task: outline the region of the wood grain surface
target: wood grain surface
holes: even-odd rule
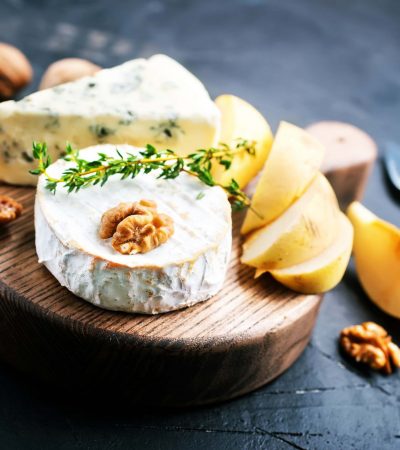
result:
[[[23,215],[16,221],[0,229],[0,357],[15,367],[44,381],[57,390],[66,390],[80,397],[101,394],[102,398],[117,399],[122,395],[126,401],[151,405],[176,406],[197,405],[230,399],[260,387],[287,369],[301,353],[309,340],[322,297],[299,295],[282,287],[266,276],[253,280],[253,270],[239,263],[240,241],[238,230],[242,217],[236,213],[232,260],[222,292],[210,300],[187,309],[157,316],[132,315],[102,310],[78,298],[61,286],[45,267],[38,264],[34,243],[33,210],[34,189],[0,186],[0,194],[7,194],[22,202],[24,208]]]

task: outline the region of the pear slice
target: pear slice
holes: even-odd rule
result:
[[[304,130],[287,122],[281,122],[278,129],[271,151],[263,170],[252,200],[252,208],[248,210],[241,231],[244,234],[261,227],[271,222],[284,212],[296,199],[300,197],[316,176],[324,156],[324,147],[312,136]]]
[[[288,267],[311,259],[329,246],[336,236],[339,213],[338,204],[334,193],[329,183],[322,174],[318,174],[315,180],[301,197],[278,218],[273,222],[254,232],[248,237],[243,246],[242,262],[253,267],[269,270]]]
[[[389,223],[382,220],[358,202],[352,202],[347,210],[347,214],[353,225],[355,233],[353,250],[355,259],[356,270],[362,286],[372,301],[385,312],[400,319],[400,229]]]
[[[284,285],[295,291],[306,294],[313,294],[325,292],[336,286],[342,278],[347,267],[351,254],[353,242],[353,228],[351,223],[343,213],[340,213],[336,239],[331,244],[331,245],[315,257],[303,263],[283,269],[271,271],[271,275],[278,281]],[[260,269],[256,272],[256,277],[260,275],[264,270]]]
[[[251,105],[245,101],[233,95],[222,95],[216,98],[215,102],[221,113],[221,131],[220,142],[229,145],[232,149],[243,139],[256,142],[255,155],[245,153],[235,156],[228,171],[222,166],[214,163],[212,173],[217,182],[225,185],[229,184],[232,178],[236,180],[241,188],[247,185],[251,179],[255,177],[262,168],[267,158],[273,142],[273,136],[269,125],[262,115]]]

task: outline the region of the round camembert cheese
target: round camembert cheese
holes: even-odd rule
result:
[[[78,296],[100,307],[112,310],[153,314],[179,309],[208,299],[221,289],[229,260],[231,248],[231,209],[225,193],[220,187],[207,187],[195,177],[183,173],[173,180],[157,179],[157,172],[122,180],[119,175],[112,176],[104,186],[92,186],[70,194],[60,184],[55,195],[47,190],[45,177],[41,176],[38,184],[35,207],[36,248],[39,259],[62,285]],[[142,199],[155,200],[159,212],[167,214],[173,219],[175,232],[165,243],[147,253],[131,255],[123,255],[114,250],[109,239],[103,240],[99,237],[99,229],[102,213],[122,202],[134,202]],[[114,145],[102,145],[88,148],[80,152],[80,156],[87,160],[97,159],[97,152],[118,156]],[[70,163],[61,159],[50,166],[47,173],[58,178]],[[127,145],[118,146],[119,152],[135,153],[141,150]]]

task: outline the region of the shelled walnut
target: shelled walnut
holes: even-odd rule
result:
[[[31,65],[25,55],[17,48],[8,44],[0,43],[0,99],[10,99],[21,89],[27,85],[32,79],[33,70]]]
[[[164,214],[158,213],[156,203],[149,200],[140,200],[139,202],[127,203],[121,203],[117,206],[105,212],[102,217],[99,234],[102,239],[112,238],[111,243],[114,249],[120,253],[132,255],[138,253],[145,253],[153,249],[166,242],[174,232],[173,220],[168,215]]]
[[[0,195],[0,224],[8,223],[14,220],[20,216],[22,211],[22,205],[18,202],[14,200],[10,197],[4,195]]]
[[[358,362],[364,363],[368,365],[373,369],[378,370],[382,370],[388,374],[392,373],[392,367],[400,367],[400,348],[392,342],[392,339],[384,328],[373,322],[365,322],[360,325],[356,325],[348,327],[342,330],[340,337],[340,344],[344,351]]]

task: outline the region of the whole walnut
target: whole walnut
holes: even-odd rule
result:
[[[76,80],[86,76],[91,76],[102,68],[87,60],[78,58],[66,58],[55,62],[50,65],[45,72],[41,80],[39,88],[41,90],[53,87],[58,85]]]
[[[33,73],[32,67],[25,55],[20,50],[15,47],[5,43],[0,43],[0,99],[5,100],[12,98],[17,92],[31,82]]]

